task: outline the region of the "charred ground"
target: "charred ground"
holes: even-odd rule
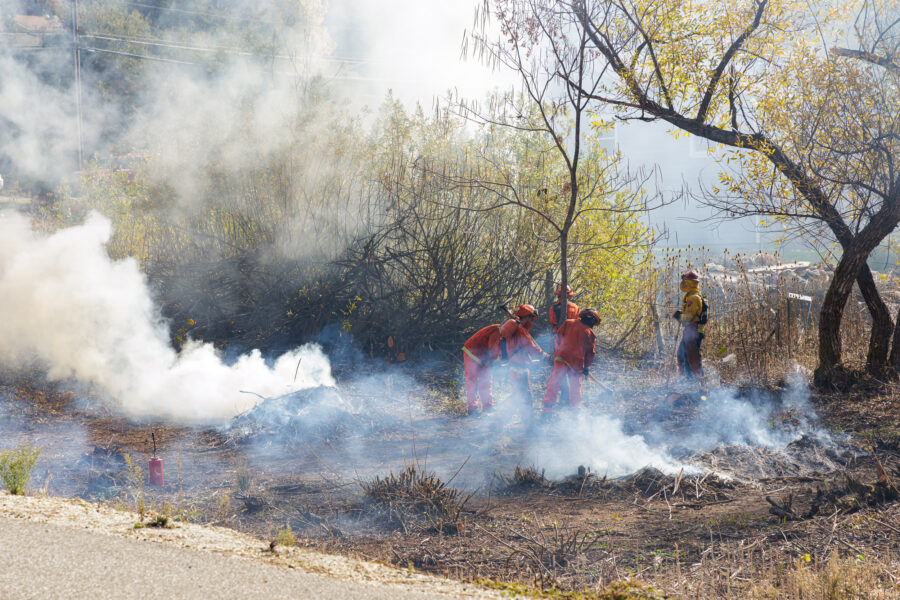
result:
[[[350,403],[376,408],[354,414],[353,428],[294,432],[289,437],[267,437],[262,430],[241,437],[234,428],[191,428],[132,422],[89,406],[74,392],[37,386],[31,378],[6,382],[0,407],[0,433],[5,439],[42,446],[43,453],[31,490],[130,506],[143,496],[150,512],[227,526],[273,540],[289,528],[299,545],[366,557],[392,564],[462,578],[566,590],[596,589],[599,584],[636,577],[677,597],[751,597],[748,590],[768,580],[788,581],[787,570],[815,565],[822,569],[838,569],[829,562],[847,560],[867,567],[866,575],[888,590],[897,585],[900,550],[900,433],[896,417],[900,401],[895,393],[811,397],[822,428],[840,441],[828,447],[812,439],[800,438],[780,452],[758,447],[723,446],[682,459],[722,473],[686,470],[670,476],[650,467],[617,479],[572,464],[570,474],[550,479],[537,464],[526,463],[519,440],[528,433],[527,424],[512,416],[505,425],[457,417],[436,394],[430,401],[393,395],[396,411],[365,403],[387,391],[370,386],[342,388]],[[650,436],[660,423],[676,433],[693,420],[699,399],[650,391],[611,395],[602,401],[616,407],[631,433]],[[125,457],[144,467],[151,451],[150,432],[154,431],[166,472],[166,487],[154,488],[136,478]],[[743,390],[777,399],[780,390]],[[777,413],[786,426],[796,417],[787,410]]]

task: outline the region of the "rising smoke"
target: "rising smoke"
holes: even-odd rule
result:
[[[329,363],[317,346],[304,346],[268,362],[256,351],[227,364],[211,345],[190,341],[180,353],[170,346],[168,326],[154,303],[145,279],[134,260],[109,261],[104,245],[112,234],[109,221],[94,215],[83,224],[47,235],[34,232],[24,217],[5,212],[0,221],[0,361],[7,369],[38,365],[54,380],[75,380],[91,386],[128,416],[196,423],[220,423],[258,404],[259,397],[240,390],[272,397],[294,389],[333,384]],[[335,76],[345,86],[396,82],[414,84],[448,75],[448,63],[458,70],[457,52],[429,61],[411,50],[435,33],[415,19],[427,11],[410,12],[359,0],[333,18],[348,21],[358,12],[356,25],[380,21],[392,23],[392,33],[365,41],[358,50],[376,58],[353,73],[322,59],[333,45],[323,27],[324,6],[316,0],[301,2],[304,18],[278,26],[279,51],[264,69],[257,58],[228,53],[205,65],[144,64],[134,85],[142,91],[136,105],[108,102],[98,90],[101,74],[85,73],[82,125],[86,147],[107,153],[136,150],[152,156],[153,180],[171,189],[173,211],[194,212],[210,190],[210,165],[224,171],[261,166],[274,154],[292,151],[302,182],[292,200],[304,200],[322,173],[342,167],[321,145],[341,111],[325,112],[311,100],[308,85],[317,71]],[[421,451],[471,449],[474,459],[468,468],[480,474],[498,469],[497,459],[511,443],[519,450],[513,461],[544,467],[550,477],[564,477],[581,463],[599,474],[622,475],[649,464],[670,472],[683,468],[682,451],[701,451],[722,443],[782,447],[800,434],[771,428],[772,410],[723,392],[701,408],[688,431],[629,432],[612,410],[564,419],[536,431],[500,415],[471,426],[417,423]],[[49,52],[32,58],[30,65],[8,56],[0,57],[0,113],[7,122],[0,143],[1,153],[14,158],[18,173],[49,182],[67,181],[78,167],[73,150],[78,134],[70,54]],[[403,423],[408,403],[395,404],[399,387],[402,396],[423,398],[428,392],[412,378],[388,372],[365,385],[392,390],[366,407],[366,414],[380,414],[385,433]],[[282,229],[294,235],[277,243],[293,260],[308,260],[322,250],[293,222]],[[380,449],[357,437],[342,448],[350,457],[372,457]],[[212,49],[234,46],[233,30],[207,35],[202,44]],[[411,74],[397,75],[381,68],[398,60],[417,59]],[[457,41],[463,35],[442,30],[440,36]],[[419,38],[396,44],[402,31]],[[314,218],[325,218],[335,211],[328,206]],[[352,221],[338,225],[350,231],[358,225]]]
[[[221,422],[257,404],[259,397],[240,393],[243,389],[262,395],[276,395],[292,389],[333,383],[328,362],[317,346],[306,346],[284,354],[268,365],[257,351],[242,356],[229,366],[223,362],[221,354],[209,344],[190,342],[178,353],[169,344],[168,328],[154,304],[144,277],[133,260],[110,261],[104,246],[111,233],[109,220],[93,214],[84,224],[46,235],[33,232],[27,219],[13,212],[0,213],[0,314],[0,361],[6,368],[36,365],[47,369],[48,377],[54,380],[74,379],[94,387],[127,415],[198,423]]]
[[[0,212],[0,326],[0,362],[6,368],[43,367],[52,381],[76,380],[93,388],[114,408],[129,416],[199,424],[220,424],[260,403],[260,396],[279,396],[295,390],[335,385],[328,360],[316,345],[306,345],[266,362],[257,350],[227,364],[212,345],[189,341],[179,353],[170,346],[168,325],[160,315],[144,277],[134,260],[110,261],[104,245],[112,232],[108,219],[92,214],[84,224],[48,234],[35,232],[22,214]],[[487,475],[522,464],[535,464],[554,479],[571,475],[580,464],[599,475],[622,476],[649,465],[669,473],[702,469],[690,461],[691,455],[721,446],[735,445],[781,449],[802,436],[811,434],[827,445],[831,440],[820,430],[803,382],[797,379],[779,403],[764,395],[744,399],[728,388],[714,390],[685,423],[678,424],[662,411],[654,426],[643,432],[624,425],[615,408],[596,397],[590,409],[538,427],[503,403],[496,415],[479,420],[433,419],[420,402],[430,393],[413,373],[362,363],[340,383],[363,399],[346,411],[305,411],[304,431],[345,431],[328,446],[345,458],[348,469],[370,464],[395,469],[418,455],[429,456],[433,467],[448,477],[458,466],[459,455],[471,456],[458,481],[473,486],[482,485]],[[501,400],[505,386],[502,369],[495,378]],[[384,442],[399,435],[405,441],[399,446]],[[781,414],[790,412],[792,422],[783,426]]]

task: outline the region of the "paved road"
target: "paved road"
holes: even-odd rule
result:
[[[434,594],[414,593],[394,587],[379,587],[341,581],[319,575],[296,571],[266,564],[162,544],[116,537],[58,525],[0,517],[0,598],[7,600],[34,599],[175,599],[299,599],[422,600],[434,598]]]

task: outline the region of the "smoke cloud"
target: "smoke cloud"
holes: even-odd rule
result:
[[[394,87],[405,101],[426,101],[477,70],[461,93],[477,97],[493,85],[514,85],[513,79],[458,60],[462,28],[470,25],[473,1],[458,9],[445,2],[438,9],[391,0],[389,4],[352,0],[334,2],[327,20],[321,1],[306,0],[303,17],[272,29],[280,48],[267,64],[239,53],[221,53],[206,63],[189,52],[193,65],[141,62],[134,86],[141,91],[135,105],[109,103],[98,90],[102,75],[84,72],[83,127],[86,148],[104,152],[138,150],[151,156],[152,179],[172,189],[172,210],[194,211],[210,187],[210,165],[222,171],[254,168],[276,153],[290,151],[297,164],[291,201],[302,202],[315,195],[317,181],[343,165],[326,151],[331,126],[349,116],[326,102],[327,111],[307,92],[316,72],[335,77],[337,90],[351,97],[362,89],[370,103],[379,102],[388,87]],[[317,346],[307,345],[269,361],[256,350],[228,364],[212,345],[189,341],[179,353],[170,345],[168,327],[154,303],[146,280],[133,260],[110,261],[104,246],[111,236],[111,223],[95,214],[80,225],[49,234],[34,233],[24,216],[3,212],[0,225],[0,363],[10,369],[40,364],[53,380],[77,380],[96,389],[127,416],[197,423],[220,423],[256,405],[260,399],[242,389],[268,397],[318,385],[334,385],[328,360]],[[776,410],[772,403],[748,401],[724,389],[702,404],[686,426],[634,432],[608,407],[533,429],[502,414],[478,422],[430,422],[419,413],[414,422],[421,449],[458,458],[461,448],[472,449],[471,481],[499,468],[532,463],[556,478],[571,474],[579,464],[614,477],[650,465],[672,473],[686,466],[685,455],[726,443],[781,448],[815,426],[811,417],[794,429],[772,428]],[[20,174],[50,182],[68,180],[78,167],[75,157],[78,135],[71,53],[64,50],[31,55],[30,62],[0,56],[0,113],[4,120],[0,152],[14,159]],[[411,378],[387,372],[364,383],[370,388],[391,390],[367,405],[365,415],[379,415],[384,433],[401,431],[411,404],[393,405],[398,393],[419,400],[429,392]],[[666,155],[670,182],[709,165],[709,159],[686,155],[683,142],[647,144],[665,134],[629,129],[621,145],[634,162],[655,162],[660,147],[676,149]],[[322,250],[322,237],[305,236],[302,223],[287,223],[282,231],[292,238],[277,243],[293,259],[309,259]],[[334,202],[347,201],[332,191],[317,196],[328,200],[322,211],[300,211],[316,220],[348,218],[327,231],[353,231],[358,225],[353,209],[337,210]],[[191,41],[207,48],[235,48],[234,27]],[[370,458],[387,449],[356,437],[341,448],[352,456]],[[332,46],[326,25],[337,39],[337,57],[325,61]],[[811,414],[798,391],[799,413]],[[437,39],[440,51],[422,50]],[[680,153],[684,160],[675,164],[670,157]],[[248,17],[256,3],[244,3]],[[385,455],[385,465],[399,459]],[[458,464],[445,465],[449,474]]]
[[[763,392],[747,398],[728,386],[715,390],[705,399],[674,409],[665,401],[665,390],[647,390],[658,398],[658,407],[647,406],[646,423],[625,419],[622,408],[633,414],[634,407],[608,403],[604,397],[587,398],[587,406],[577,413],[561,408],[556,419],[539,422],[531,407],[517,406],[507,396],[508,389],[503,368],[494,370],[495,413],[462,419],[433,413],[424,406],[430,392],[414,367],[385,366],[359,359],[357,368],[337,382],[349,402],[342,408],[330,401],[330,391],[321,392],[322,409],[312,410],[318,391],[304,399],[312,404],[267,403],[267,411],[258,415],[262,421],[292,425],[265,428],[266,434],[253,434],[244,419],[225,429],[266,456],[280,457],[285,447],[301,453],[307,444],[311,461],[320,461],[327,471],[352,479],[382,474],[415,463],[462,487],[487,489],[496,474],[508,475],[518,466],[532,466],[557,482],[575,474],[581,465],[597,476],[622,477],[649,466],[668,474],[714,472],[722,477],[747,476],[746,469],[752,467],[756,476],[771,476],[784,466],[799,474],[832,469],[841,462],[842,447],[820,428],[804,384],[799,380],[779,396]],[[594,374],[604,376],[599,367]]]
[[[225,364],[220,353],[209,344],[190,342],[178,353],[170,346],[167,326],[154,305],[145,279],[134,260],[110,261],[104,247],[112,231],[108,219],[92,214],[84,224],[46,235],[33,232],[26,217],[6,211],[0,215],[0,314],[0,360],[7,368],[36,364],[47,368],[48,377],[54,380],[74,379],[97,388],[128,416],[153,417],[198,423],[220,422],[254,406],[260,398],[240,392],[245,389],[267,397],[310,386],[333,384],[329,363],[319,348],[311,344],[289,352],[268,364],[257,350],[239,357],[233,364]]]
[[[273,397],[317,386],[335,386],[328,360],[316,345],[305,345],[267,362],[256,350],[227,363],[212,345],[189,341],[179,353],[170,345],[168,326],[155,305],[144,276],[133,259],[110,261],[104,246],[111,234],[110,221],[93,213],[82,225],[47,234],[34,232],[25,216],[11,212],[0,213],[0,343],[0,363],[4,368],[43,367],[51,380],[83,382],[101,394],[117,410],[129,416],[198,424],[221,424],[259,404],[261,396]],[[434,418],[422,404],[429,392],[412,371],[369,364],[361,356],[357,368],[341,384],[351,392],[352,410],[335,405],[319,411],[313,402],[302,412],[304,431],[344,431],[327,445],[347,466],[348,475],[356,470],[398,468],[419,456],[428,456],[429,465],[447,478],[457,470],[461,456],[470,456],[456,483],[478,488],[495,472],[511,471],[517,465],[534,465],[556,480],[573,474],[581,464],[597,475],[624,476],[648,465],[669,473],[701,471],[708,467],[693,460],[696,454],[722,446],[761,447],[779,451],[805,435],[828,447],[833,441],[820,428],[800,379],[778,400],[766,395],[741,397],[728,388],[716,389],[690,413],[673,419],[664,404],[645,430],[624,423],[600,397],[580,413],[563,412],[558,420],[534,425],[529,410],[518,411],[504,399],[506,384],[502,368],[494,376],[499,405],[497,413],[480,419]]]

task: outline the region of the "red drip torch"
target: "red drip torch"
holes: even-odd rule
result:
[[[149,462],[149,484],[156,486],[164,486],[163,465],[162,460],[156,456],[156,448],[155,433],[151,432],[153,443],[153,454]]]

